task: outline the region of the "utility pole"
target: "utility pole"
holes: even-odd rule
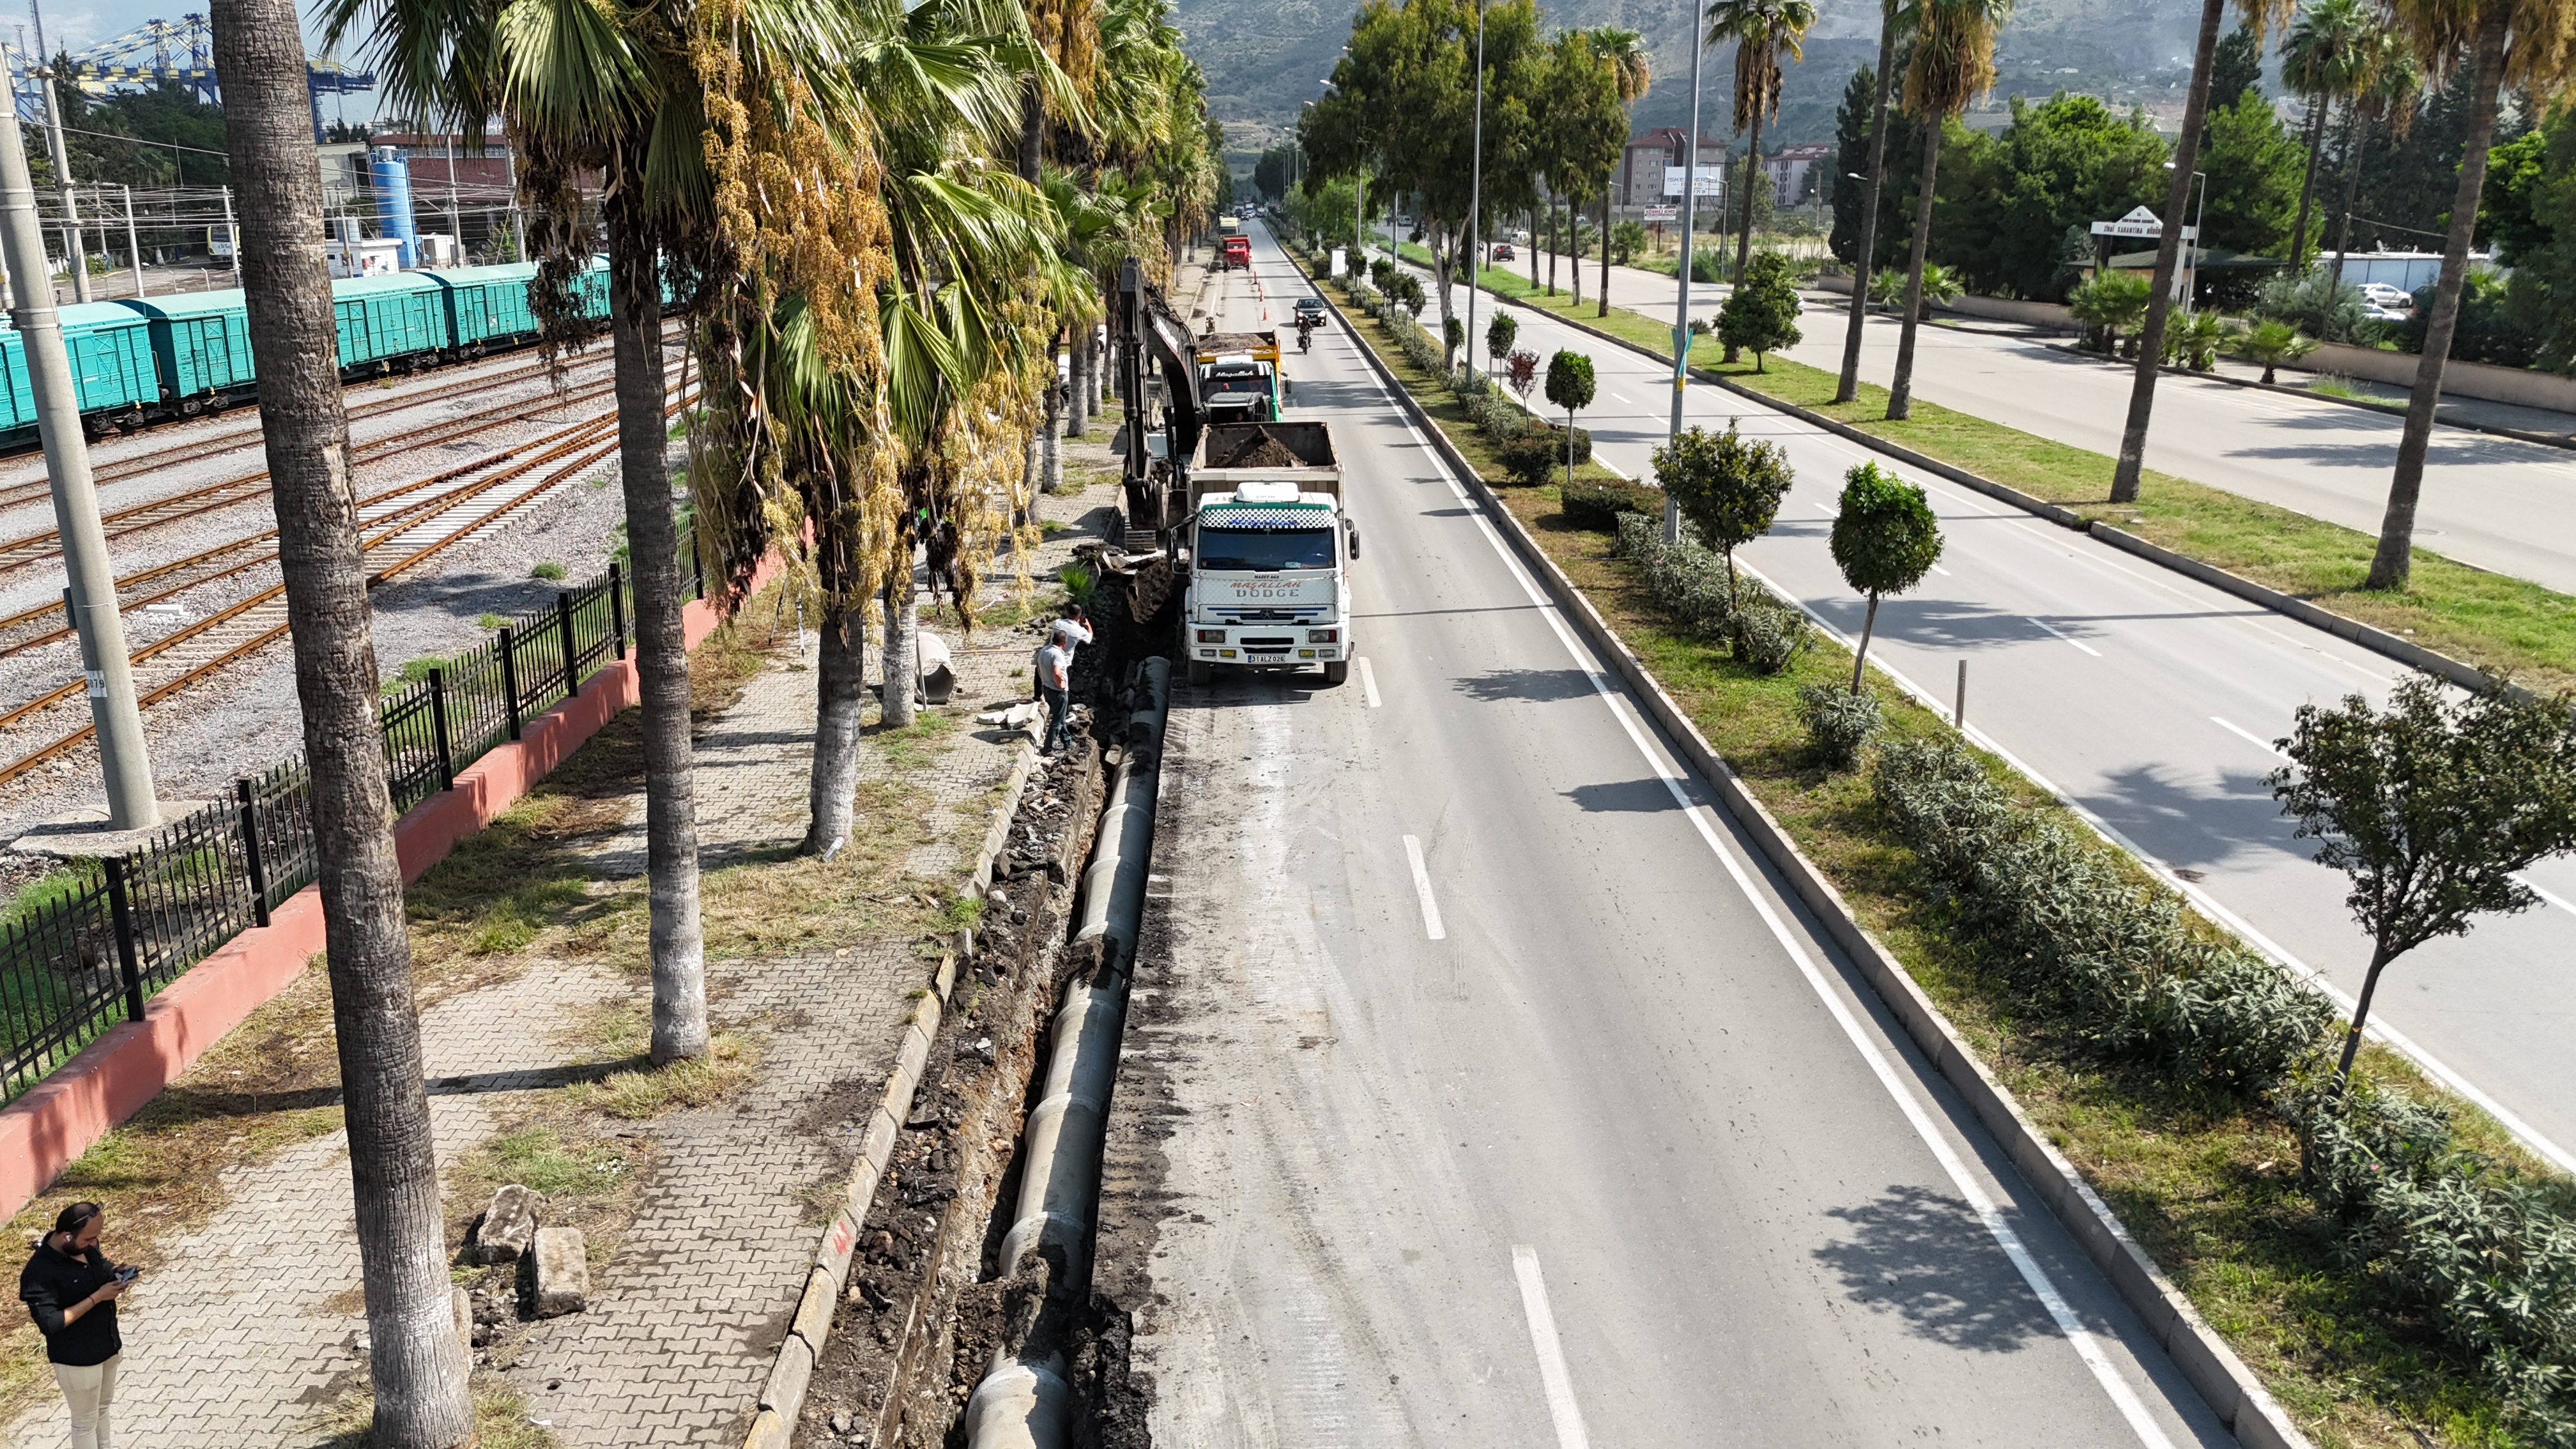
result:
[[[462,263],[462,228],[456,175],[457,161],[456,136],[451,132],[446,139],[447,188],[451,222],[450,265]]]
[[[516,195],[515,184],[515,148],[504,131],[505,182],[508,192],[508,210],[514,241],[513,262],[523,262],[527,259],[523,217]]]
[[[58,315],[51,292],[22,287],[10,316],[21,338],[47,466],[67,577],[66,605],[79,640],[105,785],[111,830],[147,830],[160,822],[99,509]],[[14,105],[0,109],[0,256],[14,277],[44,276],[47,262]]]
[[[136,286],[135,298],[140,301],[146,294],[145,274],[132,202],[130,185],[121,185],[129,247],[129,256]]]
[[[71,272],[75,301],[84,303],[92,301],[91,286],[87,271],[79,212],[69,168],[52,68],[39,65],[34,73],[43,80],[50,153],[58,192],[64,215],[63,224],[67,263]]]
[[[1673,337],[1674,373],[1669,435],[1676,438],[1684,427],[1684,406],[1691,338],[1689,327],[1689,298],[1692,281],[1692,236],[1694,227],[1697,153],[1699,146],[1700,97],[1704,41],[1699,28],[1699,11],[1695,5],[1689,12],[1692,61],[1691,96],[1684,171],[1676,321]],[[1681,522],[1677,503],[1668,493],[1664,513],[1664,538],[1667,543],[1679,543]]]
[[[1484,38],[1482,28],[1482,0],[1478,0],[1476,8],[1477,45],[1474,115],[1471,167],[1471,203],[1468,234],[1469,244],[1467,312],[1465,322],[1465,348],[1469,362],[1473,362],[1479,341],[1475,326],[1483,256],[1480,230],[1481,208],[1481,125],[1484,82]]]

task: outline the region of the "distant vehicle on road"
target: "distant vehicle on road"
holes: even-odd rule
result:
[[[1504,262],[1516,260],[1517,254],[1514,246],[1509,242],[1500,242],[1495,244],[1492,250],[1492,260],[1498,262]]]
[[[1239,233],[1226,235],[1223,239],[1220,269],[1250,268],[1249,238]]]
[[[2360,289],[2366,305],[2409,315],[2415,310],[2415,302],[2412,295],[2390,284],[2379,282],[2361,284]]]
[[[1320,324],[1325,317],[1325,309],[1323,300],[1316,296],[1308,296],[1297,299],[1294,308],[1296,321],[1303,322],[1310,318]]]

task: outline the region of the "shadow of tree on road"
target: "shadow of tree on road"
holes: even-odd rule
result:
[[[1841,1274],[1848,1298],[1879,1312],[1899,1315],[1914,1335],[1953,1347],[1993,1353],[2017,1351],[2034,1341],[2057,1337],[2056,1324],[1998,1250],[1978,1216],[1956,1199],[1918,1187],[1894,1185],[1869,1202],[1827,1213],[1851,1228],[1850,1238],[1816,1250],[1814,1256]]]

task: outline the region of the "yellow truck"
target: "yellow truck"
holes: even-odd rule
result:
[[[1195,357],[1201,399],[1209,423],[1275,422],[1281,418],[1283,401],[1280,379],[1281,354],[1276,330],[1251,332],[1211,332],[1197,336]]]

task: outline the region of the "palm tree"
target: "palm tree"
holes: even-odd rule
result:
[[[798,59],[771,48],[847,42],[845,12],[754,0],[667,9],[485,4],[472,0],[326,0],[319,11],[327,46],[363,35],[396,110],[443,120],[480,137],[487,118],[502,115],[512,135],[539,279],[532,290],[552,345],[579,344],[591,335],[573,303],[572,282],[605,242],[622,482],[632,574],[645,772],[653,1016],[650,1054],[655,1063],[702,1055],[707,1048],[689,705],[677,536],[666,455],[663,283],[679,288],[685,305],[726,273],[713,214],[718,202],[703,145],[706,95],[690,54],[693,29],[714,12],[762,52],[763,69],[794,70]],[[606,187],[593,219],[578,182],[590,175]]]
[[[1630,108],[1645,95],[1651,84],[1651,59],[1639,32],[1613,27],[1604,27],[1592,31],[1593,52],[1611,71],[1620,105]],[[1597,315],[1606,318],[1610,309],[1608,296],[1611,259],[1611,231],[1609,189],[1604,186],[1601,212],[1602,266]]]
[[[2447,357],[2457,325],[2468,253],[2476,224],[2501,91],[2509,85],[2520,91],[2536,113],[2567,92],[2576,77],[2576,8],[2561,0],[2388,0],[2392,25],[2436,85],[2465,65],[2472,76],[2471,107],[2441,267],[2380,536],[2365,587],[2381,590],[2404,590],[2411,572],[2411,543],[2424,466]]]
[[[1903,92],[1905,109],[1924,126],[1924,151],[1897,357],[1886,418],[1900,421],[1910,416],[1910,386],[1944,122],[1962,112],[1972,98],[1992,85],[1994,37],[2010,14],[2012,0],[1912,0],[1917,15],[1912,26],[1914,40]]]
[[[318,161],[311,137],[301,30],[292,0],[216,0],[211,11],[215,59],[224,77],[228,143],[244,241],[241,258],[250,333],[264,360],[259,390],[308,766],[316,848],[375,1399],[374,1442],[390,1449],[448,1449],[473,1435],[465,1356],[451,1323],[442,1203],[425,1082],[401,879],[388,813],[386,764],[376,712],[378,676],[354,497],[347,487],[348,426],[334,359],[334,316],[325,263]]]
[[[1897,0],[1882,0],[1881,31],[1874,81],[1874,98],[1867,168],[1867,180],[1855,250],[1851,310],[1847,320],[1844,352],[1834,402],[1851,402],[1857,395],[1860,352],[1875,261],[1878,217],[1884,173],[1890,97],[1896,45],[1901,29],[1912,24],[1913,10],[1899,7]]]
[[[2303,271],[2307,253],[2308,222],[2331,101],[2345,99],[2348,123],[2369,47],[2380,30],[2376,16],[2359,0],[2316,0],[2302,9],[2291,26],[2281,52],[2281,83],[2308,101],[2308,156],[2295,227],[2286,259],[2293,274]]]
[[[2363,154],[2371,127],[2385,119],[2393,140],[2402,140],[2411,130],[2417,99],[2423,88],[2423,75],[2399,36],[2383,30],[2373,35],[2364,63],[2366,79],[2347,109],[2344,192],[2330,286],[2339,293],[2345,259],[2349,252]]]
[[[2261,384],[2275,384],[2278,365],[2298,359],[2314,349],[2316,343],[2302,335],[2292,323],[2275,319],[2268,319],[2259,322],[2237,339],[2237,350],[2242,356],[2262,367]]]
[[[2109,501],[2134,502],[2138,493],[2167,316],[2179,269],[2182,227],[2206,122],[2216,51],[2228,0],[2204,0],[2182,123],[2169,168],[2172,173],[2151,286],[2148,311],[2140,335],[2139,356]],[[2292,0],[2236,0],[2245,27],[2259,45],[2266,31],[2285,17]]]
[[[1735,42],[1734,126],[1738,134],[1749,132],[1743,218],[1735,276],[1736,285],[1741,286],[1749,259],[1754,207],[1753,189],[1760,165],[1760,138],[1764,117],[1778,113],[1784,77],[1779,53],[1785,49],[1792,60],[1801,60],[1804,34],[1816,23],[1817,10],[1813,0],[1711,0],[1705,12],[1708,23],[1703,43],[1713,47],[1724,39]]]

